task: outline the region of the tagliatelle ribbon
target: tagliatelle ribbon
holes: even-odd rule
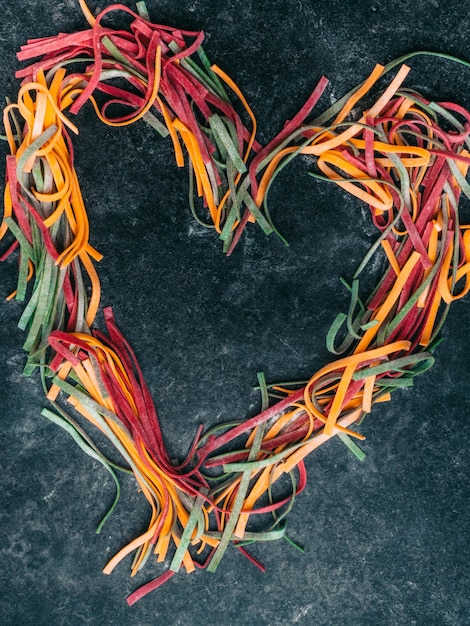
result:
[[[117,497],[97,528],[98,533],[120,498],[117,472],[131,472],[151,509],[148,527],[112,557],[103,570],[108,574],[132,552],[132,577],[153,556],[158,564],[171,557],[170,568],[129,596],[130,605],[165,582],[183,567],[188,573],[203,566],[214,573],[230,544],[262,570],[263,566],[245,548],[254,541],[287,540],[286,516],[307,483],[306,457],[336,435],[361,461],[365,456],[356,442],[365,439],[354,427],[379,403],[389,401],[395,390],[413,385],[413,378],[433,365],[433,352],[450,305],[470,291],[470,226],[459,223],[459,196],[470,192],[466,177],[470,159],[470,113],[451,103],[433,103],[402,84],[410,70],[403,64],[371,105],[353,119],[352,113],[398,63],[376,66],[363,83],[311,122],[306,121],[328,83],[322,77],[303,107],[265,147],[256,141],[257,121],[241,90],[223,70],[210,63],[201,45],[204,34],[151,23],[144,2],[138,2],[138,14],[120,5],[109,6],[95,18],[83,0],[78,1],[91,28],[74,34],[31,40],[17,56],[33,64],[17,72],[22,81],[17,101],[4,109],[4,126],[9,148],[1,237],[13,238],[2,258],[16,253],[19,259],[17,287],[8,297],[26,301],[18,326],[25,331],[26,376],[39,369],[49,407],[42,414],[69,433],[77,444],[111,473],[117,487]],[[334,319],[325,342],[335,358],[302,383],[267,385],[263,374],[258,375],[263,410],[252,418],[196,432],[189,452],[179,464],[169,458],[154,403],[132,348],[116,324],[111,308],[103,309],[106,332],[94,326],[100,303],[100,283],[94,264],[102,257],[89,242],[89,222],[74,164],[73,148],[69,131],[79,132],[68,117],[90,101],[103,123],[120,127],[142,120],[172,141],[177,166],[189,165],[192,186],[203,205],[196,208],[191,190],[190,206],[198,222],[217,231],[226,254],[232,254],[248,223],[257,223],[266,234],[277,232],[268,212],[268,190],[283,168],[300,153],[315,157],[313,176],[336,184],[368,205],[379,236],[346,286],[350,293],[350,307]],[[370,260],[379,258],[383,275],[369,294],[363,292],[360,279]],[[125,11],[131,22],[128,30],[116,30],[101,25],[111,11]],[[92,438],[95,430],[108,439],[121,459],[122,466],[105,457]],[[284,493],[275,497],[273,486],[282,480]],[[121,108],[115,118],[107,113],[112,104]],[[254,518],[265,520],[263,529],[250,523]],[[64,409],[64,397],[77,417]]]

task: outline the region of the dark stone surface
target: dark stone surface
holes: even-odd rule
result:
[[[397,393],[393,402],[376,408],[364,424],[366,460],[361,464],[336,440],[308,458],[309,484],[290,515],[289,533],[306,551],[303,556],[285,543],[261,546],[254,551],[268,568],[264,575],[231,550],[214,576],[206,572],[180,576],[130,609],[123,598],[162,569],[150,563],[131,581],[126,560],[107,578],[100,571],[110,556],[145,527],[148,512],[132,481],[123,480],[123,499],[100,536],[93,531],[113,496],[113,486],[102,468],[81,453],[68,436],[39,416],[44,402],[38,379],[22,379],[22,333],[15,327],[22,305],[1,302],[0,435],[2,456],[0,526],[0,623],[11,626],[81,624],[196,626],[210,624],[277,626],[286,625],[350,626],[414,625],[463,626],[470,622],[469,577],[468,450],[470,441],[468,379],[468,300],[453,306],[434,368],[418,380],[414,389]],[[362,205],[342,192],[308,178],[305,158],[284,171],[272,190],[271,203],[274,219],[291,244],[290,248],[252,228],[230,259],[223,258],[217,239],[194,224],[187,205],[187,176],[174,165],[170,145],[142,124],[128,129],[103,128],[88,108],[79,115],[80,136],[76,141],[77,167],[92,224],[92,243],[106,256],[99,267],[103,285],[103,304],[112,304],[119,324],[135,347],[157,403],[167,443],[174,454],[183,455],[200,421],[208,424],[254,414],[260,401],[251,388],[259,369],[271,380],[305,378],[329,359],[323,342],[330,323],[348,301],[337,277],[349,277],[374,236]],[[319,108],[357,84],[373,67],[414,49],[431,49],[468,57],[469,22],[466,3],[440,0],[373,2],[256,0],[148,0],[154,21],[207,31],[207,54],[236,80],[252,104],[260,123],[260,139],[267,140],[294,114],[323,73],[332,83]],[[0,40],[0,93],[14,99],[17,92],[15,51],[28,38],[81,29],[86,26],[75,1],[37,1],[18,4],[3,1]],[[470,107],[469,70],[441,60],[414,60],[408,83],[437,99],[452,99]],[[14,266],[5,262],[0,268],[2,298],[14,288]],[[89,2],[93,10],[108,3]]]

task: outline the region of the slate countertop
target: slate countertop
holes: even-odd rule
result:
[[[202,571],[188,576],[180,575],[130,609],[123,598],[162,569],[150,563],[131,581],[126,560],[107,578],[100,571],[110,556],[146,526],[148,512],[132,480],[124,480],[122,502],[99,536],[93,531],[113,497],[113,485],[99,465],[84,455],[67,435],[39,416],[44,400],[38,378],[23,378],[22,334],[16,327],[22,304],[0,302],[0,434],[2,459],[0,525],[0,623],[10,626],[71,624],[195,626],[217,624],[232,626],[331,626],[465,626],[470,616],[469,583],[470,532],[468,451],[470,440],[468,297],[451,310],[433,369],[418,379],[413,389],[398,392],[391,403],[377,407],[364,423],[366,461],[359,463],[339,441],[331,441],[308,459],[309,484],[289,515],[288,534],[306,550],[303,556],[283,541],[254,549],[268,571],[263,574],[230,549],[215,575]],[[212,424],[255,414],[260,402],[252,387],[261,369],[270,381],[304,379],[329,360],[324,341],[330,323],[349,301],[338,276],[350,276],[374,237],[362,205],[338,189],[307,177],[309,162],[301,158],[281,174],[270,195],[273,218],[290,243],[290,247],[252,227],[229,260],[223,256],[217,237],[196,225],[187,205],[187,175],[175,166],[170,145],[143,124],[124,129],[103,128],[89,107],[79,114],[76,165],[91,219],[91,241],[105,256],[99,267],[105,305],[112,304],[119,324],[135,348],[157,405],[168,447],[176,456],[186,449],[199,423]],[[257,115],[261,142],[270,139],[301,106],[322,74],[331,79],[322,108],[361,81],[374,67],[410,51],[428,49],[468,58],[470,24],[465,3],[437,0],[376,2],[215,0],[147,0],[150,16],[159,23],[206,31],[205,52],[237,81]],[[86,28],[76,1],[38,1],[21,5],[3,2],[0,29],[0,94],[14,100],[18,91],[15,52],[26,39]],[[470,108],[470,69],[434,59],[416,59],[407,83],[435,100],[454,100]],[[10,261],[0,266],[1,299],[14,288],[15,267]],[[110,3],[89,1],[93,11]]]

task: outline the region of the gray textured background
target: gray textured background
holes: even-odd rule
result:
[[[123,598],[134,589],[163,570],[151,563],[132,581],[125,560],[109,578],[100,573],[108,558],[146,526],[148,511],[132,480],[123,480],[123,498],[99,537],[93,531],[113,496],[113,486],[102,468],[80,452],[69,438],[39,415],[44,402],[38,379],[22,379],[22,333],[15,328],[22,304],[0,302],[0,495],[0,623],[8,625],[115,624],[121,626],[277,625],[434,625],[463,626],[469,623],[469,485],[468,302],[462,301],[451,310],[434,368],[417,381],[414,389],[398,392],[391,403],[376,408],[364,424],[366,461],[361,464],[337,441],[331,442],[308,459],[309,483],[289,517],[289,533],[306,551],[303,557],[285,542],[261,546],[254,551],[268,569],[264,575],[231,549],[216,573],[181,574],[130,609]],[[259,369],[271,380],[305,378],[329,359],[323,340],[336,313],[348,305],[338,277],[350,277],[374,236],[363,206],[339,190],[307,177],[308,161],[302,158],[282,173],[272,190],[271,203],[274,218],[291,247],[252,228],[229,260],[223,257],[217,238],[196,226],[187,207],[187,175],[175,167],[170,144],[141,124],[125,129],[104,128],[88,107],[78,115],[77,168],[92,225],[91,243],[106,255],[99,268],[103,286],[103,305],[112,304],[119,324],[134,346],[152,391],[170,451],[181,456],[201,421],[208,424],[254,414],[260,403],[252,388]],[[147,0],[152,19],[163,23],[207,31],[206,52],[242,87],[260,122],[260,140],[267,140],[296,112],[323,73],[332,81],[319,110],[360,81],[375,65],[415,49],[431,49],[468,57],[470,28],[467,3],[438,0],[376,2],[215,0]],[[16,98],[15,51],[28,38],[73,31],[86,26],[75,1],[0,2],[0,95]],[[406,83],[437,99],[454,99],[470,108],[470,70],[437,60],[417,60]],[[1,299],[15,287],[14,264],[0,265]],[[109,3],[92,1],[93,10]]]

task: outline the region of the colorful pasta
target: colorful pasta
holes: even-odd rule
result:
[[[126,555],[133,554],[132,576],[152,557],[161,562],[171,556],[170,568],[127,598],[130,605],[183,568],[189,573],[199,566],[214,572],[230,544],[262,568],[246,547],[253,542],[286,538],[285,517],[307,482],[306,456],[336,435],[360,458],[364,456],[356,442],[364,438],[355,428],[375,404],[388,401],[395,390],[412,385],[414,377],[433,365],[433,352],[450,305],[470,290],[470,227],[459,220],[459,197],[470,193],[466,177],[470,159],[470,113],[456,104],[431,102],[404,84],[412,54],[384,66],[377,65],[363,83],[311,120],[328,81],[323,77],[296,116],[264,147],[256,140],[257,121],[241,90],[223,70],[210,63],[202,47],[204,34],[151,23],[143,1],[135,13],[123,5],[111,5],[96,17],[79,1],[90,27],[80,32],[29,41],[17,56],[30,64],[16,73],[21,82],[16,102],[4,108],[4,124],[11,155],[7,157],[4,209],[0,238],[10,239],[2,259],[14,254],[19,257],[17,289],[7,297],[26,302],[18,326],[25,331],[26,376],[39,369],[49,405],[42,414],[68,432],[85,452],[100,461],[116,482],[118,496],[98,527],[98,533],[119,499],[119,471],[131,471],[152,512],[147,530],[124,547],[103,568],[108,575]],[[190,452],[178,466],[170,459],[151,395],[133,350],[116,323],[111,307],[103,308],[106,333],[94,324],[102,303],[96,264],[102,257],[89,241],[90,227],[75,168],[72,135],[79,131],[71,118],[89,101],[104,124],[121,127],[142,120],[172,142],[177,166],[188,167],[192,182],[190,205],[197,222],[215,231],[227,256],[232,254],[248,224],[256,224],[267,234],[278,233],[268,211],[269,186],[287,163],[301,153],[315,158],[313,176],[335,184],[366,203],[379,236],[347,286],[351,294],[349,310],[337,315],[325,340],[333,359],[303,383],[270,385],[258,374],[263,410],[252,419],[196,432]],[[363,293],[361,280],[375,257],[380,257],[383,271],[370,293]],[[96,431],[108,439],[122,458],[122,468],[109,460],[93,441]],[[129,16],[129,28],[120,30],[105,26],[108,13],[122,11]],[[290,487],[277,497],[272,485],[285,478]],[[265,520],[263,530],[249,524],[253,518]],[[389,82],[378,91],[377,82],[383,77]]]

